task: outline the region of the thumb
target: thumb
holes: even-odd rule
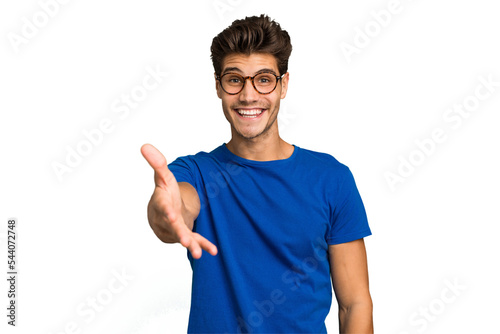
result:
[[[155,184],[161,187],[165,186],[171,182],[175,182],[175,178],[168,168],[166,159],[162,153],[151,144],[144,144],[141,148],[141,152],[143,156],[154,170],[155,172]]]

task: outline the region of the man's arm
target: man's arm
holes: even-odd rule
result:
[[[339,323],[340,333],[359,334],[364,334],[373,333],[372,302],[369,290],[369,284],[366,252],[363,238],[350,242],[329,246],[329,256],[332,281],[339,308]]]
[[[201,257],[203,249],[213,255],[217,255],[217,249],[215,245],[199,234],[192,231],[194,221],[197,217],[200,211],[200,201],[196,189],[188,183],[184,182],[177,182],[173,174],[168,168],[165,157],[155,148],[151,145],[147,144],[142,146],[141,152],[150,165],[154,170],[155,189],[148,205],[148,220],[151,227],[158,238],[162,241],[168,243],[174,243],[179,242],[190,251],[193,257],[197,259]]]

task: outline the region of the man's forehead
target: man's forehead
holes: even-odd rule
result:
[[[252,72],[252,73],[264,70],[270,70],[277,73],[279,72],[276,59],[273,55],[265,53],[253,53],[249,55],[243,54],[231,54],[224,57],[222,64],[222,72],[228,72],[228,70],[240,72],[244,73],[247,72]]]

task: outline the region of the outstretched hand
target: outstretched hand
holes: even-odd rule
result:
[[[146,144],[141,147],[141,153],[154,170],[154,175],[155,189],[148,206],[148,218],[151,226],[157,235],[162,241],[171,243],[178,242],[189,250],[194,258],[197,259],[201,257],[203,249],[212,255],[217,255],[217,247],[212,243],[198,233],[192,231],[193,221],[185,221],[189,220],[182,214],[185,209],[179,186],[172,172],[168,169],[167,162],[162,153],[150,144]]]

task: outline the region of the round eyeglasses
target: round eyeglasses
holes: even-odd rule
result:
[[[282,79],[283,75],[278,76],[273,73],[263,72],[257,74],[254,76],[247,76],[245,77],[239,74],[235,73],[226,73],[221,76],[217,76],[216,78],[220,83],[222,88],[227,94],[234,95],[240,93],[243,89],[247,80],[247,79],[251,79],[252,84],[255,90],[259,93],[264,95],[272,93],[276,89],[278,81]]]

